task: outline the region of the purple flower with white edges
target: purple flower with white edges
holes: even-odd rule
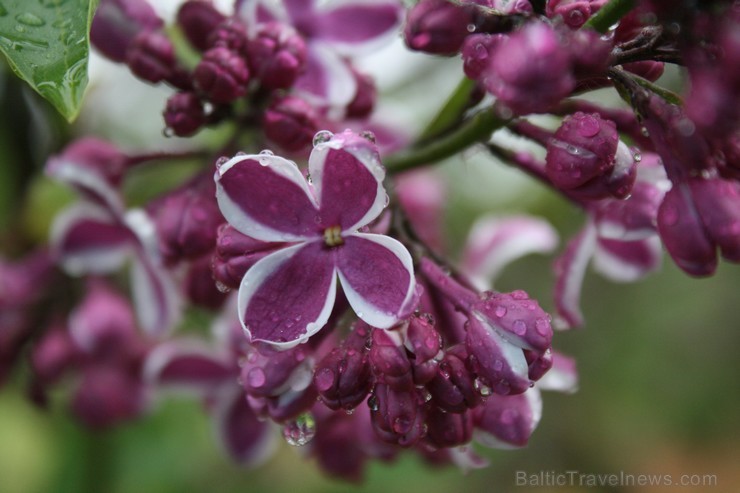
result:
[[[294,163],[267,151],[257,155],[238,155],[218,167],[215,177],[219,207],[229,223],[243,234],[262,241],[291,243],[260,260],[246,272],[239,289],[239,318],[251,341],[262,341],[286,349],[306,341],[326,324],[334,305],[338,277],[347,299],[359,318],[374,327],[389,328],[410,312],[415,286],[411,255],[401,243],[390,237],[358,231],[379,216],[388,201],[382,182],[385,175],[375,144],[349,130],[314,145],[307,167],[311,178],[308,182]]]
[[[345,106],[351,102],[357,91],[357,83],[345,58],[370,51],[388,40],[400,25],[403,11],[401,3],[395,0],[344,0],[325,2],[313,0],[238,0],[237,13],[251,25],[276,21],[293,26],[306,41],[307,53],[305,71],[298,79],[294,87],[307,97],[311,96],[319,102],[338,107]],[[253,27],[249,32],[255,32]]]

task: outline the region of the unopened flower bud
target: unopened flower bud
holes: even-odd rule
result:
[[[302,37],[294,30],[288,26],[277,23],[268,23],[261,26],[255,37],[248,42],[247,47],[248,59],[253,76],[259,80],[262,87],[272,90],[290,88],[304,68],[306,57],[306,44]]]
[[[201,51],[205,51],[209,46],[209,37],[218,25],[225,20],[225,16],[218,11],[210,1],[198,0],[187,0],[179,9],[177,15],[177,21],[186,37],[193,47]]]
[[[493,395],[479,408],[474,411],[474,422],[476,429],[476,439],[486,446],[501,448],[521,447],[526,445],[529,438],[540,420],[542,403],[539,392],[528,391],[522,394],[509,396]]]
[[[375,330],[372,335],[372,344],[369,354],[369,361],[377,378],[393,388],[398,390],[411,389],[413,386],[411,370],[411,366],[404,347],[401,342],[398,334],[394,332],[381,330]]]
[[[466,444],[471,441],[473,430],[472,412],[454,413],[446,412],[441,409],[433,406],[427,413],[426,420],[428,431],[426,439],[434,446],[438,448],[453,447]]]
[[[539,305],[536,300],[530,299],[526,292],[518,290],[510,293],[487,293],[486,298],[473,306],[473,310],[489,324],[505,339],[521,348],[543,353],[550,347],[553,333],[550,323],[550,317]]]
[[[374,82],[371,76],[352,70],[355,78],[357,90],[353,99],[346,108],[345,117],[350,118],[356,118],[360,119],[368,117],[373,111],[377,97],[377,90]]]
[[[215,310],[221,307],[225,301],[227,294],[218,289],[212,275],[210,257],[207,255],[190,263],[184,282],[184,289],[190,301],[196,305]]]
[[[171,96],[167,101],[163,115],[166,126],[172,130],[176,136],[187,137],[192,135],[198,131],[206,122],[206,118],[203,105],[200,99],[195,93],[189,92],[178,92]]]
[[[317,364],[314,371],[314,385],[319,393],[321,400],[331,409],[339,409],[352,410],[366,398],[372,384],[370,367],[364,346],[356,347],[358,345],[346,344],[341,347],[334,349]]]
[[[413,355],[411,361],[413,378],[415,385],[423,385],[430,381],[437,373],[438,362],[434,359],[441,349],[441,345],[442,341],[440,335],[432,324],[429,317],[421,316],[412,316],[409,320],[406,343]]]
[[[476,388],[476,376],[466,366],[467,353],[463,345],[458,345],[448,350],[439,365],[437,373],[427,386],[428,390],[432,397],[433,404],[447,412],[460,413],[476,406],[480,401],[481,395]]]
[[[426,431],[424,423],[424,408],[416,392],[404,390],[396,390],[386,384],[377,383],[374,390],[374,398],[378,408],[371,413],[372,423],[377,435],[384,441],[406,447],[413,445],[424,436]]]
[[[176,73],[176,64],[174,48],[169,38],[160,32],[152,31],[144,31],[135,37],[128,48],[126,55],[126,62],[133,74],[142,79],[153,83],[157,83],[167,79]]]
[[[268,347],[261,347],[250,352],[242,368],[241,377],[242,386],[248,394],[257,397],[270,397],[277,396],[289,391],[303,391],[309,384],[311,379],[310,370],[305,368],[309,349],[304,346],[299,346],[283,351],[278,351]],[[294,382],[299,376],[302,382]],[[309,373],[303,376],[304,370]]]
[[[546,6],[546,15],[551,18],[560,16],[565,24],[573,29],[577,29],[583,25],[588,19],[606,3],[606,0],[548,0]]]
[[[224,104],[229,103],[245,95],[247,91],[247,85],[249,81],[249,72],[245,59],[237,53],[225,47],[215,47],[207,51],[195,69],[193,75],[196,87],[210,100],[215,103]]]
[[[723,257],[733,262],[740,262],[740,184],[734,181],[715,178],[709,179],[697,179],[690,180],[690,185],[697,211],[700,215],[707,235],[719,248]]]
[[[466,37],[461,52],[463,63],[463,69],[466,76],[471,79],[476,80],[481,80],[492,61],[492,56],[496,47],[505,37],[504,35],[480,34],[474,34]]]
[[[319,129],[319,120],[316,111],[309,103],[302,99],[294,96],[287,96],[273,101],[265,112],[263,119],[263,129],[267,138],[287,151],[296,152],[307,149],[311,144],[314,136]]]
[[[93,46],[111,60],[124,63],[129,46],[137,35],[142,32],[157,30],[162,27],[163,23],[149,3],[145,0],[102,0],[99,5],[94,16],[90,31],[90,40]]]
[[[408,12],[404,35],[407,46],[412,50],[441,55],[453,55],[459,52],[465,38],[469,34],[468,27],[474,20],[474,14],[468,7],[443,0],[421,0]]]
[[[217,26],[208,39],[208,48],[219,47],[225,48],[246,57],[247,52],[248,38],[246,30],[243,24],[232,18],[230,18]]]

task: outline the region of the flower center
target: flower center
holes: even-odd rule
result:
[[[332,226],[325,229],[323,233],[324,240],[325,244],[329,247],[333,247],[341,245],[344,243],[343,239],[341,235],[341,226]]]

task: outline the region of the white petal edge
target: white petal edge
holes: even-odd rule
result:
[[[244,321],[246,307],[256,291],[262,286],[263,282],[283,264],[296,254],[301,249],[310,243],[302,243],[276,251],[259,260],[248,270],[243,278],[239,288],[237,297],[238,315],[240,323],[248,338],[252,342],[261,341],[281,350],[286,350],[308,341],[310,337],[324,327],[329,318],[335,302],[337,277],[336,272],[332,275],[331,282],[324,305],[316,320],[308,322],[305,327],[305,335],[298,339],[282,343],[257,339],[253,339],[249,330]]]
[[[79,165],[76,163],[65,158],[55,158],[47,168],[47,175],[54,179],[73,187],[89,196],[92,195],[99,197],[113,214],[121,215],[124,209],[123,203],[119,194],[103,177],[93,171],[88,167]]]
[[[137,318],[142,329],[148,334],[155,337],[161,337],[167,335],[180,320],[182,305],[182,300],[173,281],[161,267],[157,265],[140,250],[131,265],[131,291]]]
[[[587,266],[593,255],[596,245],[597,234],[593,221],[589,218],[584,228],[580,233],[582,236],[577,246],[571,262],[565,268],[562,292],[558,293],[557,288],[555,294],[557,311],[559,315],[554,318],[552,327],[560,330],[568,329],[575,325],[583,323],[583,315],[580,308],[580,299],[582,286]],[[569,322],[563,315],[569,318],[573,323]]]
[[[374,327],[384,329],[390,328],[400,320],[399,316],[408,309],[408,303],[413,297],[416,285],[414,274],[412,258],[405,246],[398,241],[388,236],[364,233],[355,233],[346,236],[353,236],[379,244],[389,250],[400,260],[410,276],[409,286],[401,307],[399,314],[392,314],[381,311],[369,303],[351,287],[339,268],[337,271],[343,291],[350,305],[360,319]]]
[[[657,234],[639,241],[649,249],[653,263],[653,267],[645,269],[644,267],[628,262],[596,244],[593,260],[593,266],[595,270],[605,277],[615,282],[629,283],[637,281],[659,268],[662,255],[662,246],[659,238]]]
[[[216,185],[216,199],[224,218],[238,231],[252,238],[268,242],[290,242],[307,240],[313,238],[279,231],[266,226],[249,216],[237,205],[231,200],[221,185],[221,180],[227,172],[242,161],[251,160],[259,162],[262,166],[269,166],[273,172],[289,180],[302,189],[311,202],[318,208],[316,200],[310,191],[306,180],[295,163],[278,156],[267,154],[257,154],[253,155],[237,155],[217,168],[214,178]]]

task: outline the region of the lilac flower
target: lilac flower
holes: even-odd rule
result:
[[[102,0],[96,11],[91,27],[90,37],[93,45],[111,60],[122,62],[126,59],[126,53],[136,35],[143,31],[154,31],[160,29],[163,25],[163,21],[158,16],[147,0]]]
[[[245,0],[237,2],[238,13],[250,24],[276,21],[291,25],[305,38],[307,46],[307,56],[305,72],[298,78],[295,88],[316,100],[337,107],[345,106],[352,101],[357,91],[357,85],[349,66],[343,57],[355,56],[361,52],[370,50],[382,43],[398,28],[403,10],[401,4],[394,0],[351,0],[328,2],[318,2],[314,0],[285,0],[281,2],[270,0]]]
[[[408,312],[415,286],[411,256],[403,245],[390,237],[359,232],[382,212],[387,200],[382,181],[385,174],[373,143],[349,131],[316,144],[309,159],[310,182],[306,181],[294,163],[268,153],[256,155],[238,155],[218,167],[215,175],[218,202],[224,216],[231,225],[242,233],[262,241],[295,243],[260,259],[244,276],[239,291],[239,318],[252,341],[262,341],[285,348],[304,342],[327,322],[333,306],[338,275],[345,295],[360,319],[375,327],[389,328]]]

